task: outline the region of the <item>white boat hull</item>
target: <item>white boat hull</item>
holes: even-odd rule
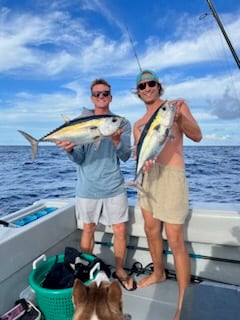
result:
[[[19,299],[19,294],[29,285],[28,277],[32,269],[32,261],[44,253],[48,257],[64,252],[65,246],[71,246],[78,249],[82,223],[75,217],[74,199],[49,199],[36,202],[31,206],[5,217],[8,222],[12,223],[21,218],[28,216],[45,207],[57,207],[55,211],[20,228],[6,227],[0,227],[0,251],[1,261],[0,284],[0,315],[12,307],[15,300]],[[191,210],[185,229],[186,243],[191,256],[192,275],[205,279],[226,283],[232,285],[240,285],[239,267],[240,263],[240,206],[233,205],[229,207],[223,206],[205,209],[203,204]],[[126,261],[126,267],[130,269],[134,262],[139,261],[144,266],[149,264],[151,260],[143,227],[143,220],[139,207],[130,207],[130,221],[128,225],[128,233],[129,237]],[[115,264],[112,248],[112,228],[99,226],[96,236],[95,254],[100,255],[105,262],[111,265]],[[177,286],[176,282],[167,283],[156,289],[172,292],[166,296],[167,301],[164,302],[164,295],[159,293],[163,298],[164,311],[169,315],[174,311],[177,297]],[[124,292],[124,306],[130,309],[125,312],[135,314],[129,299],[129,295],[134,299],[141,299],[141,293],[150,290],[146,288],[144,291],[137,290],[140,294]],[[168,251],[167,242],[165,242],[165,263],[167,269],[174,270],[172,255]],[[168,319],[167,316],[160,319]]]

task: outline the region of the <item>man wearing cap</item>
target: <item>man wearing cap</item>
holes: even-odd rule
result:
[[[154,267],[154,270],[152,274],[140,280],[138,284],[138,289],[152,284],[164,281],[166,278],[163,261],[163,241],[161,233],[162,223],[164,223],[169,246],[173,254],[179,290],[178,305],[174,320],[179,320],[183,300],[184,292],[189,283],[190,277],[190,263],[188,253],[184,241],[184,235],[183,228],[185,219],[188,213],[188,187],[185,175],[184,167],[183,146],[183,135],[198,143],[202,138],[201,131],[188,106],[183,100],[173,100],[177,105],[177,109],[172,130],[173,139],[168,141],[156,160],[152,160],[146,161],[144,168],[143,189],[147,192],[139,193],[139,202],[144,220],[144,226]],[[135,145],[137,145],[144,126],[148,121],[152,115],[164,102],[161,98],[163,89],[156,73],[150,70],[144,70],[136,78],[137,94],[141,100],[145,103],[146,108],[146,112],[134,125],[134,135]]]

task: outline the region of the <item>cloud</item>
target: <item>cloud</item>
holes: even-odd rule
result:
[[[92,74],[101,72],[119,76],[124,75],[135,74],[138,67],[128,38],[126,30],[122,29],[122,38],[116,39],[110,38],[108,32],[104,33],[104,29],[100,30],[87,25],[87,18],[74,19],[65,7],[63,12],[60,8],[68,3],[62,0],[56,8],[57,2],[51,5],[51,12],[31,13],[15,13],[5,8],[2,15],[2,28],[0,38],[0,72],[17,73],[24,69],[24,77],[31,77],[31,73],[40,77],[61,77],[66,74],[73,77],[78,74]],[[197,23],[193,24],[193,18],[187,16],[184,22],[179,19],[178,29],[189,26],[187,33],[181,32],[182,38],[162,42],[155,36],[151,36],[141,45],[145,48],[139,53],[140,64],[145,68],[151,68],[161,72],[168,69],[173,69],[177,66],[199,65],[204,62],[210,62],[215,59],[223,60],[223,46],[219,47],[210,52],[206,49],[210,39],[217,39],[219,35],[217,28],[209,31],[205,25],[198,28]],[[121,29],[121,24],[114,18],[114,14],[109,10],[98,0],[82,2],[81,10],[93,10],[100,13],[106,19]],[[240,18],[236,18],[228,27],[229,31],[235,30],[236,39],[240,38],[236,30],[240,30]]]
[[[204,137],[204,140],[207,141],[219,141],[223,142],[225,141],[229,141],[231,140],[231,136],[229,135],[220,136],[214,133],[210,134],[206,134]]]
[[[83,44],[87,46],[89,41],[92,41],[93,35],[86,30],[80,20],[72,20],[70,15],[66,12],[55,11],[50,13],[42,14],[21,13],[17,14],[5,9],[3,11],[0,39],[0,72],[16,73],[17,69],[24,68],[28,75],[32,72],[42,74],[50,75],[60,73],[68,68],[72,70]]]
[[[183,17],[176,19],[176,25],[175,38],[170,35],[170,39],[165,39],[161,41],[159,35],[149,37],[145,42],[143,47],[147,48],[139,54],[139,59],[143,68],[148,68],[160,71],[178,66],[184,66],[192,65],[194,67],[203,63],[229,63],[233,63],[233,59],[225,40],[220,32],[215,20],[201,22],[196,16],[192,17],[188,15],[183,15]],[[239,14],[236,13],[228,16],[226,28],[231,36],[233,42],[236,48],[240,46],[240,30],[240,21]]]
[[[1,8],[0,59],[0,76],[7,89],[1,97],[0,108],[8,111],[4,119],[0,119],[0,125],[23,129],[28,127],[43,132],[58,125],[62,122],[61,116],[62,112],[71,118],[79,114],[83,106],[89,106],[89,83],[96,77],[103,76],[111,82],[114,92],[112,107],[113,111],[124,115],[134,122],[145,112],[144,104],[129,91],[135,86],[135,78],[138,71],[138,66],[127,33],[118,17],[117,5],[110,4],[106,7],[106,2],[98,0],[80,1],[56,0],[58,1],[37,2],[38,11],[35,6],[16,11],[5,8]],[[161,23],[169,24],[169,19],[158,21],[150,28],[147,38],[142,38],[142,32],[136,33],[136,48],[142,67],[156,70],[159,75],[165,89],[164,99],[183,98],[187,100],[195,117],[206,130],[208,140],[214,139],[213,132],[206,126],[222,119],[233,121],[240,116],[238,93],[240,89],[240,80],[239,71],[229,74],[229,68],[223,66],[228,59],[235,65],[228,48],[222,38],[214,20],[199,21],[197,16],[177,15],[169,33],[162,31]],[[238,14],[226,16],[226,27],[235,45],[240,47],[240,19]],[[227,139],[228,133],[218,131],[217,136]],[[7,87],[4,82],[5,78],[9,80],[11,91]],[[18,87],[19,78],[22,85]],[[36,124],[41,122],[41,128]]]
[[[230,95],[230,89],[226,88],[224,93],[223,94],[223,95],[211,102],[211,103],[213,107],[212,114],[216,115],[219,119],[229,120],[233,119],[240,118],[240,103],[239,99],[237,95],[234,97]]]
[[[99,15],[100,15],[110,24],[116,27],[124,32],[126,32],[126,29],[124,25],[120,20],[116,18],[114,10],[111,10],[112,7],[113,9],[112,3],[109,2],[107,3],[102,0],[83,0],[82,3],[82,8],[85,10],[89,10],[93,11]],[[116,3],[113,4],[116,5]]]

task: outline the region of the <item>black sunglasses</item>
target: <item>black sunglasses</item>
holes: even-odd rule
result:
[[[110,95],[110,91],[98,91],[96,92],[92,92],[92,96],[97,97],[97,98],[101,96],[102,94],[104,97],[108,97]]]
[[[152,80],[142,83],[140,83],[137,87],[137,89],[142,90],[144,90],[146,87],[147,84],[149,87],[155,87],[157,83],[156,81]]]

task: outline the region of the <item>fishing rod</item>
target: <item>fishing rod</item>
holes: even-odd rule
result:
[[[137,261],[133,263],[132,267],[129,268],[125,268],[125,270],[129,271],[130,275],[134,273],[138,276],[142,274],[150,274],[154,271],[153,263],[151,262],[144,267],[143,266],[141,262]],[[236,264],[240,264],[240,260],[226,259],[225,258],[213,257],[202,255],[191,253],[189,253],[189,257],[193,259],[204,259],[214,261],[230,263]],[[199,283],[203,281],[213,281],[213,280],[207,277],[196,275],[191,274],[190,277],[190,281],[193,283]],[[177,280],[176,272],[175,271],[171,269],[165,268],[165,271],[167,279]],[[113,243],[112,242],[102,241],[95,241],[95,244],[101,245],[109,248],[113,247]],[[131,245],[127,245],[127,249],[134,250],[148,251],[149,253],[149,249],[145,247],[140,247]],[[169,250],[163,250],[163,254],[168,255],[172,255],[172,252]],[[227,282],[218,280],[217,282],[222,282],[220,283],[226,284]],[[114,267],[110,265],[107,266],[111,267],[115,268]]]
[[[142,72],[142,68],[137,54],[132,38],[129,31],[128,27],[126,25],[126,28],[129,39],[130,42],[133,50],[133,52],[136,58],[137,62],[140,72]]]
[[[222,33],[230,49],[235,61],[236,62],[239,69],[240,69],[240,61],[236,52],[233,46],[232,45],[230,40],[227,34],[219,17],[211,1],[212,0],[207,0],[207,2],[213,14],[214,18],[215,18]]]
[[[201,259],[213,261],[222,262],[227,263],[240,264],[240,260],[230,259],[218,257],[215,257],[203,255],[193,253],[189,253],[189,257],[193,259]],[[149,249],[145,247],[140,247],[131,245],[127,245],[127,249],[132,250],[138,250],[136,249],[143,251],[149,251]],[[95,241],[95,244],[100,245],[111,248],[114,245],[110,242]],[[163,250],[163,254],[168,255],[172,255],[172,252],[169,250]]]

